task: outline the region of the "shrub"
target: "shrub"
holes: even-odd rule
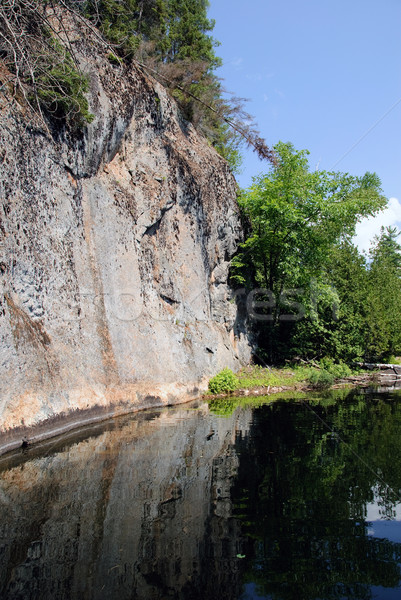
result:
[[[210,392],[214,394],[223,393],[229,392],[235,390],[239,384],[238,379],[234,373],[229,368],[225,368],[210,379],[208,387]]]
[[[336,363],[330,358],[327,357],[320,360],[319,363],[322,369],[333,375],[334,378],[338,379],[346,377],[351,375],[352,373],[351,369],[346,364],[342,362]]]
[[[123,60],[118,56],[113,53],[109,53],[107,57],[110,63],[117,66],[121,66],[123,64]]]
[[[326,388],[331,386],[334,382],[334,376],[328,371],[324,369],[320,371],[312,371],[308,377],[309,383],[311,383],[314,387],[319,388]]]

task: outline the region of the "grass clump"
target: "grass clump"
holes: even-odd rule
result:
[[[296,386],[297,384],[306,380],[309,373],[309,368],[300,367],[288,368],[272,368],[253,365],[255,366],[245,367],[238,373],[239,385],[241,388],[264,387],[281,387]]]
[[[112,64],[116,66],[121,66],[123,63],[123,59],[115,54],[111,52],[110,52],[107,57],[108,61]]]
[[[212,394],[226,393],[234,390],[238,388],[239,382],[237,376],[233,373],[231,369],[225,368],[210,379],[208,386],[209,390]]]
[[[307,378],[308,382],[317,388],[328,388],[334,384],[335,380],[342,379],[350,376],[354,373],[349,366],[342,362],[335,363],[333,359],[327,357],[319,360],[319,368],[310,369],[310,372]]]

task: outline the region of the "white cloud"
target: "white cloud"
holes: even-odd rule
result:
[[[360,251],[368,251],[374,236],[380,233],[381,226],[393,226],[395,225],[401,228],[401,202],[396,198],[393,197],[389,199],[387,208],[375,217],[363,219],[356,227],[356,235],[353,241]]]

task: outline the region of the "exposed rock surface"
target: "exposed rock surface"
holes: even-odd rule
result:
[[[1,373],[0,378],[0,448],[23,434],[14,429],[36,427],[59,415],[76,415],[76,411],[90,410],[98,415],[188,399],[204,386],[206,378],[225,366],[235,369],[249,357],[249,346],[227,283],[228,266],[241,234],[234,181],[224,160],[182,118],[163,87],[138,69],[112,65],[107,59],[107,51],[85,31],[77,33],[75,50],[91,81],[90,108],[96,117],[83,136],[49,135],[24,103],[0,95],[0,282]]]

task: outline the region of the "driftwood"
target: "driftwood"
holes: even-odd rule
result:
[[[373,363],[354,363],[354,365],[368,370],[373,370],[380,371],[380,376],[385,375],[401,376],[401,364]]]

